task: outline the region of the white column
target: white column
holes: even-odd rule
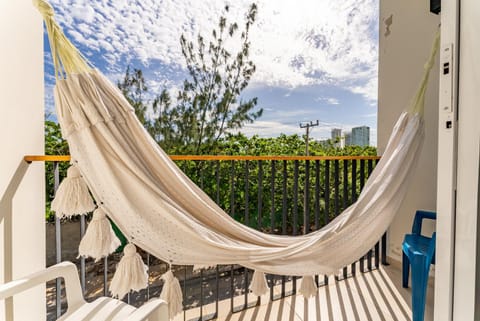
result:
[[[43,125],[44,109],[43,62],[43,30],[41,17],[34,8],[31,0],[1,0],[0,5],[0,39],[1,43],[0,58],[0,118],[1,122],[0,129],[0,283],[45,268],[45,188],[44,167],[42,163],[28,165],[22,160],[25,154],[43,154],[44,150]],[[11,320],[13,314],[16,320],[45,320],[45,290],[43,286],[15,297],[15,301],[0,302],[0,320]]]

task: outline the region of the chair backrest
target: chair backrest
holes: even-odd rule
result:
[[[415,216],[414,221],[412,227],[412,234],[416,234],[420,235],[421,233],[423,219],[427,219],[436,220],[436,213],[431,211],[417,210]]]

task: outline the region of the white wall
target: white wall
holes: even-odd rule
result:
[[[43,30],[41,17],[33,7],[31,0],[1,0],[0,5],[0,37],[2,45],[0,52],[0,69],[2,73],[0,77],[0,200],[0,282],[13,278],[17,278],[34,271],[45,267],[44,180],[44,168],[42,163],[27,165],[22,159],[25,154],[43,154],[43,119],[44,115],[43,86]],[[43,320],[45,316],[45,288],[40,288],[17,297],[13,311],[16,320]],[[12,311],[9,307],[11,303],[0,302],[0,320],[10,320]]]
[[[406,108],[414,95],[423,74],[423,67],[429,55],[431,46],[440,21],[439,17],[429,12],[429,1],[407,0],[380,0],[379,70],[378,129],[378,145],[379,155],[382,154],[392,129],[401,112]],[[401,260],[401,245],[405,233],[410,232],[415,210],[420,209],[435,210],[436,196],[436,174],[438,98],[438,72],[432,71],[431,77],[426,96],[425,121],[426,134],[422,152],[415,174],[414,182],[411,186],[400,212],[389,230],[389,255],[396,260]],[[425,228],[430,234],[434,224]],[[392,22],[387,31],[387,23],[390,17]]]

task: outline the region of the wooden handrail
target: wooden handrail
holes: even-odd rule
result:
[[[257,161],[262,160],[269,161],[273,160],[280,161],[293,161],[297,160],[301,161],[332,160],[376,160],[380,159],[380,156],[248,156],[238,155],[240,156],[232,155],[170,155],[170,159],[177,161],[251,161]],[[68,155],[28,155],[23,158],[28,163],[41,161],[46,162],[68,162],[72,158]]]

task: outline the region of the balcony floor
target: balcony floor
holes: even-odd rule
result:
[[[320,287],[318,296],[305,300],[302,295],[290,296],[283,299],[271,302],[268,296],[262,297],[260,305],[235,313],[230,313],[230,300],[219,301],[219,314],[217,320],[222,321],[255,321],[259,320],[266,321],[281,321],[285,320],[294,321],[310,320],[327,321],[383,320],[404,321],[411,321],[411,289],[402,289],[401,284],[401,270],[399,264],[394,264],[366,273],[357,273],[357,276],[336,282],[329,282],[328,286]],[[427,292],[427,303],[425,321],[433,321],[433,280],[430,280]],[[182,313],[176,317],[175,321],[197,319],[199,314],[198,308],[187,311],[185,317]],[[214,312],[214,304],[205,306],[202,314],[207,315]],[[255,302],[255,298],[251,296],[250,301]]]

